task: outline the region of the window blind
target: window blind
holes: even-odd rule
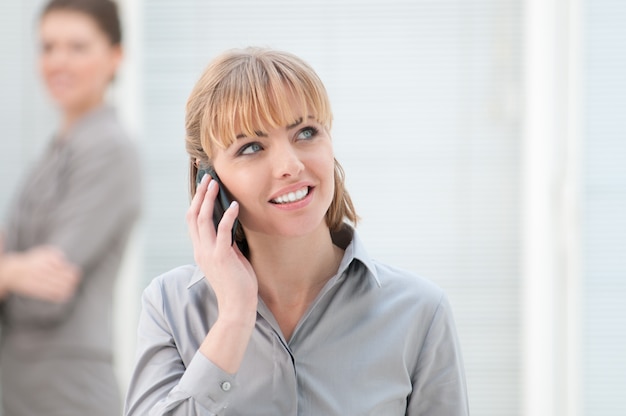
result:
[[[36,64],[37,42],[37,14],[42,0],[21,2],[7,1],[0,3],[0,53],[3,58],[0,67],[0,90],[2,94],[0,101],[0,119],[3,131],[3,137],[0,141],[0,214],[0,226],[4,220],[4,215],[25,172],[38,154],[53,132],[55,117],[54,109],[50,106],[40,81]]]
[[[624,117],[626,111],[626,29],[623,24],[626,18],[626,4],[618,0],[586,1],[584,58],[585,74],[585,108],[583,202],[584,213],[583,222],[583,370],[584,414],[614,416],[626,414],[626,398],[623,393],[626,382],[626,305],[623,300],[626,296],[626,206],[626,121]]]

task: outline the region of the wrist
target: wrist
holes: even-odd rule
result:
[[[230,374],[235,374],[238,370],[242,361],[254,327],[254,321],[240,315],[233,316],[221,314],[211,328],[200,347],[199,351],[214,364],[224,371]]]
[[[219,314],[216,323],[229,327],[244,329],[254,327],[256,320],[257,306],[256,302],[242,305],[232,305],[219,307]]]
[[[9,291],[12,272],[11,273],[13,259],[12,255],[4,253],[0,254],[0,298],[4,298]]]

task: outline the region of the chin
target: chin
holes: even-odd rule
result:
[[[68,97],[65,95],[56,94],[56,95],[52,94],[52,99],[56,104],[58,107],[64,110],[68,110],[73,108],[76,107],[75,100],[70,97]]]
[[[281,227],[279,234],[284,237],[293,238],[304,237],[313,233],[318,230],[322,227],[327,228],[325,218],[322,218],[320,222],[319,220],[313,221],[302,221],[297,223],[291,223],[288,228],[286,227]]]

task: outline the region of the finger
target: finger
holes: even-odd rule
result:
[[[197,218],[207,189],[209,179],[209,175],[205,175],[196,189],[196,192],[193,198],[189,208],[187,212],[186,218],[189,230],[193,245],[196,246],[198,242]]]
[[[42,296],[53,302],[62,302],[67,301],[70,297],[70,292],[64,285],[54,284],[50,284],[43,288]]]
[[[217,182],[215,180],[211,179],[209,183],[208,188],[204,196],[203,201],[198,214],[197,221],[199,240],[201,246],[208,237],[208,241],[214,241],[216,231],[213,222],[213,211],[216,197],[219,191]]]
[[[51,295],[58,301],[66,301],[72,298],[75,294],[80,281],[79,275],[76,269],[77,268],[67,267],[57,273],[54,279],[49,282]]]
[[[60,277],[63,281],[65,286],[73,291],[77,288],[80,283],[82,279],[82,275],[79,268],[69,264],[64,268]]]
[[[239,213],[239,205],[237,201],[232,201],[230,205],[224,214],[219,224],[217,235],[217,244],[223,247],[232,245],[232,235],[231,231],[233,227],[235,221]]]
[[[54,276],[61,276],[65,279],[69,278],[70,275],[75,274],[78,270],[76,266],[70,262],[62,251],[56,247],[46,246],[43,250],[36,252],[40,256],[39,261],[42,268],[47,269]]]
[[[68,259],[62,250],[54,246],[46,245],[48,246],[44,246],[32,253],[36,258],[42,270],[48,269],[50,273],[56,274],[60,271],[67,271],[71,269],[74,270],[76,267]]]
[[[50,289],[46,296],[50,301],[58,303],[62,303],[70,301],[73,297],[75,291],[67,287],[59,286],[55,286]]]
[[[56,280],[48,279],[44,279],[39,281],[34,285],[28,285],[23,288],[23,292],[29,296],[49,301],[58,302],[62,300],[65,296],[66,291],[63,287],[63,285],[58,283]]]

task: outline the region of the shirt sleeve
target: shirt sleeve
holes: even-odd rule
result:
[[[169,321],[163,307],[161,286],[153,283],[144,292],[142,300],[143,305],[138,328],[137,359],[126,398],[125,416],[189,415],[210,416],[223,415],[231,397],[238,387],[234,375],[224,372],[198,351],[186,366],[183,361],[174,337],[170,328],[177,324]]]
[[[129,144],[102,133],[94,140],[89,141],[96,144],[90,148],[82,143],[68,155],[67,168],[62,180],[58,205],[53,208],[49,222],[46,240],[40,243],[58,247],[70,261],[81,269],[83,279],[89,279],[94,268],[102,267],[103,262],[117,262],[123,253],[117,253],[124,245],[132,227],[140,212],[141,193],[139,175],[139,160],[134,148]],[[72,309],[76,299],[61,303],[49,302],[13,294],[7,301],[10,305],[12,320],[21,325],[44,326],[52,326],[62,322]],[[112,267],[111,279],[116,278],[117,264]],[[80,140],[84,137],[76,137],[75,140]]]
[[[413,390],[409,398],[406,415],[411,416],[469,416],[469,409],[464,370],[460,347],[450,305],[444,294],[433,316],[419,355],[413,382]]]
[[[139,161],[134,147],[118,138],[103,136],[90,140],[92,147],[84,146],[78,147],[69,157],[68,165],[72,168],[66,172],[64,183],[66,188],[52,217],[46,243],[59,247],[70,261],[86,271],[100,261],[107,249],[116,239],[125,234],[126,228],[133,223],[139,211],[141,195]],[[82,140],[81,136],[73,140]]]

